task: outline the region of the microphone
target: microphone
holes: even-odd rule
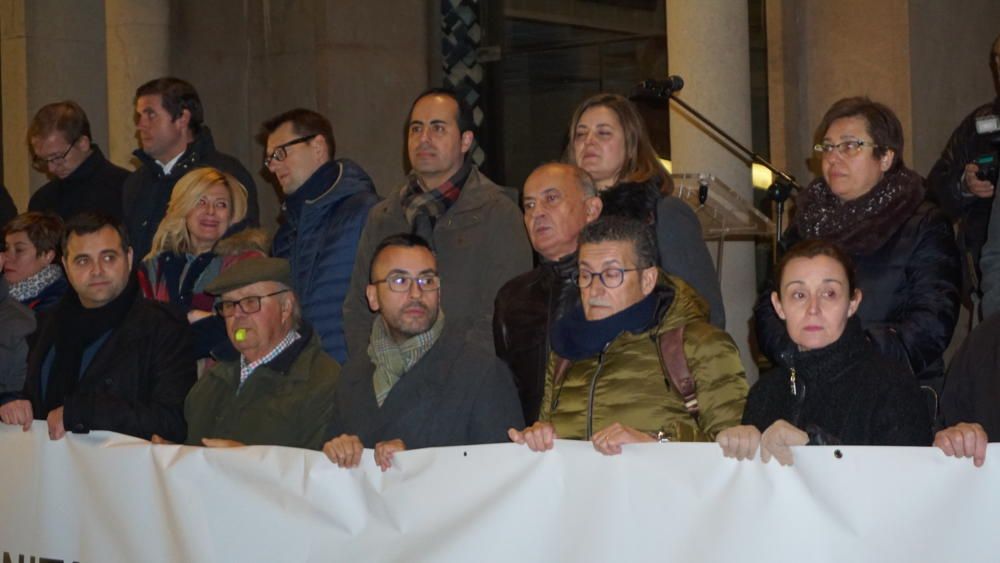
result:
[[[663,80],[649,79],[642,82],[636,87],[635,92],[632,97],[633,99],[640,98],[669,98],[671,94],[683,90],[684,82],[680,76],[672,75]]]

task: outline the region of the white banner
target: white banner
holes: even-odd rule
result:
[[[279,447],[252,447],[227,450],[152,445],[140,440],[102,431],[49,442],[42,422],[27,433],[10,426],[0,430],[0,556],[6,561],[155,562],[503,561],[634,562],[809,561],[933,562],[1000,561],[1000,448],[992,444],[982,469],[929,448],[797,447],[795,467],[725,459],[715,444],[653,444],[627,447],[621,456],[603,457],[587,443],[559,441],[551,452],[535,453],[514,444],[421,450],[396,454],[393,468],[382,474],[366,450],[361,468],[342,471],[320,453]]]

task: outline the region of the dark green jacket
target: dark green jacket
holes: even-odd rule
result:
[[[302,337],[270,362],[257,368],[248,378],[238,394],[240,361],[219,363],[206,373],[192,388],[185,401],[185,414],[188,424],[187,444],[202,445],[201,438],[221,438],[235,440],[248,445],[275,445],[320,450],[324,442],[326,428],[332,417],[334,406],[334,390],[340,374],[340,365],[322,350],[318,338],[308,324],[299,329]]]
[[[681,279],[662,273],[656,290],[667,296],[657,309],[662,316],[652,329],[639,333],[623,332],[608,344],[601,355],[576,362],[570,367],[558,389],[553,388],[553,373],[557,357],[554,352],[550,357],[539,420],[552,422],[559,438],[586,439],[587,418],[592,415],[594,433],[616,422],[646,432],[663,432],[673,441],[711,441],[723,429],[740,424],[748,389],[738,349],[730,336],[708,322],[708,306],[696,292]],[[658,336],[662,331],[684,325],[684,351],[690,372],[695,381],[701,416],[697,422],[686,412],[682,397],[666,381],[659,355]],[[594,390],[592,405],[590,398],[592,385]]]

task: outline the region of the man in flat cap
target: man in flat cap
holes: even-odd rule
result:
[[[240,356],[232,361],[221,362],[208,371],[192,388],[185,402],[185,414],[188,424],[187,444],[212,446],[269,445],[320,449],[334,409],[334,389],[340,373],[340,365],[323,351],[318,337],[310,325],[302,320],[300,306],[293,291],[289,264],[285,259],[260,257],[244,260],[224,272],[206,287],[207,292],[221,296],[215,306],[217,314],[225,319],[227,334]]]

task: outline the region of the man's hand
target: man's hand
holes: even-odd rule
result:
[[[48,432],[51,440],[58,440],[63,438],[66,433],[63,419],[64,407],[61,406],[49,412],[47,416]]]
[[[539,421],[519,432],[514,428],[508,429],[508,435],[511,441],[518,444],[526,444],[533,451],[537,452],[552,449],[554,444],[554,440],[558,437],[552,424],[548,422],[543,422]]]
[[[21,425],[23,431],[28,431],[32,425],[33,417],[32,407],[30,401],[24,400],[14,400],[0,406],[0,419],[4,424],[13,425]]]
[[[323,451],[331,461],[339,467],[344,468],[348,468],[357,467],[360,463],[361,457],[364,447],[358,436],[343,434],[325,443]]]
[[[986,432],[980,424],[963,422],[937,432],[933,445],[941,449],[946,455],[956,457],[973,458],[973,462],[976,467],[982,466],[985,460],[986,450],[988,439]]]
[[[404,443],[400,438],[376,443],[374,450],[374,458],[376,463],[381,469],[384,472],[391,467],[393,454],[400,451],[404,451],[406,447]]]
[[[728,458],[734,458],[738,460],[752,460],[755,456],[761,441],[761,433],[754,425],[739,425],[722,430],[717,436],[716,441],[723,450],[723,455]]]
[[[965,165],[965,171],[963,177],[963,181],[966,188],[970,193],[980,198],[988,198],[994,196],[995,187],[990,182],[978,179],[976,175],[980,168],[974,163],[969,163]]]
[[[626,444],[648,442],[654,442],[657,440],[648,434],[617,422],[592,435],[591,440],[595,449],[604,455],[619,455],[622,451],[622,446]]]
[[[206,447],[215,448],[225,448],[242,447],[247,445],[238,441],[226,439],[208,438],[203,438],[202,442]]]
[[[808,434],[784,420],[779,419],[766,429],[762,435],[760,448],[761,454],[761,460],[765,463],[769,462],[772,456],[783,466],[789,466],[793,464],[793,458],[790,446],[806,445],[809,440]]]
[[[152,434],[150,441],[151,443],[157,445],[175,445],[176,443],[163,438],[157,434]]]

